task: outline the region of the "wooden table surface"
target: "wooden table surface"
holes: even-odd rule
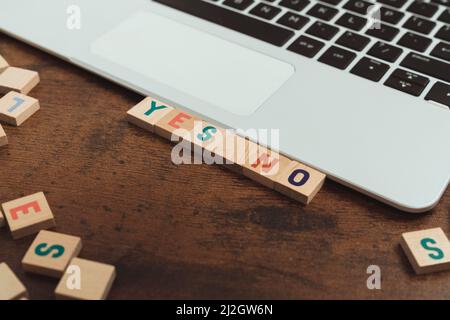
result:
[[[0,203],[43,190],[56,217],[57,231],[82,237],[84,246],[80,256],[115,265],[119,275],[108,298],[115,299],[228,299],[239,298],[262,299],[421,298],[450,299],[450,272],[416,276],[399,246],[401,232],[440,226],[450,235],[450,189],[446,192],[440,204],[430,213],[417,215],[403,213],[331,181],[327,181],[323,189],[308,208],[219,166],[195,165],[176,166],[170,162],[171,143],[125,122],[126,111],[141,100],[141,96],[4,35],[0,35],[0,52],[12,65],[39,71],[42,83],[29,94],[40,100],[41,110],[19,128],[3,126],[9,138],[9,146],[0,149]],[[21,260],[35,236],[14,241],[6,227],[0,230],[0,261],[7,262],[27,287],[32,299],[53,299],[57,280],[24,273],[21,267]],[[379,265],[382,273],[382,290],[368,290],[366,286],[366,268],[370,265]]]

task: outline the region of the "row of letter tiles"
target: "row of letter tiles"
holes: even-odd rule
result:
[[[128,111],[127,116],[128,121],[148,131],[153,132],[165,138],[177,141],[181,139],[197,152],[203,154],[205,162],[208,162],[205,155],[209,155],[211,162],[222,163],[234,170],[264,185],[303,203],[307,204],[313,199],[324,183],[326,176],[318,171],[300,163],[234,134],[229,134],[229,130],[224,129],[179,110],[153,98],[148,97]]]

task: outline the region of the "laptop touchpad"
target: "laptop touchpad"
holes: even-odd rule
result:
[[[125,21],[93,42],[91,48],[94,54],[192,96],[209,104],[221,108],[238,115],[249,115],[256,111],[263,103],[286,82],[294,72],[293,66],[287,63],[214,36],[207,33],[152,13],[139,13]]]

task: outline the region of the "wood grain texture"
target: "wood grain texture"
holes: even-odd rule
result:
[[[40,100],[41,110],[19,128],[4,126],[11,144],[0,149],[0,201],[4,202],[39,191],[44,191],[57,221],[57,231],[82,237],[84,245],[80,257],[115,265],[117,269],[117,279],[110,294],[110,299],[221,298],[440,298],[450,299],[450,272],[416,276],[399,245],[401,233],[440,226],[449,235],[450,191],[446,192],[440,204],[431,213],[416,215],[403,213],[328,180],[310,206],[305,207],[244,177],[216,166],[198,165],[175,166],[170,162],[171,144],[154,134],[149,133],[126,122],[126,112],[143,98],[138,95],[1,34],[0,52],[11,65],[39,71],[42,83],[29,94]],[[35,236],[13,241],[5,227],[0,232],[0,260],[7,262],[27,287],[32,299],[52,298],[58,281],[22,272],[21,260]],[[366,286],[366,268],[373,264],[380,265],[382,272],[382,290],[369,291]]]

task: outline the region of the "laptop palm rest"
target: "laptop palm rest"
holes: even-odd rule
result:
[[[91,50],[95,55],[164,84],[207,103],[237,115],[245,116],[253,113],[294,74],[294,67],[287,63],[214,36],[153,13],[146,13],[140,12],[127,19],[92,43]]]

